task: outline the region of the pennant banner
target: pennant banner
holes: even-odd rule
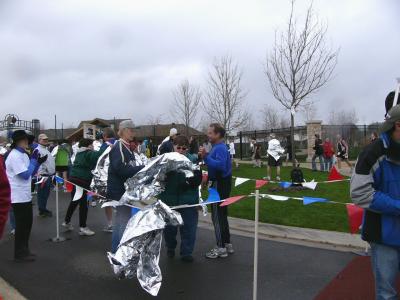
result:
[[[304,205],[308,205],[313,203],[322,202],[328,202],[328,200],[324,198],[320,198],[308,197],[303,197],[303,203]]]
[[[234,196],[229,198],[228,198],[223,202],[222,203],[220,206],[226,206],[232,204],[241,200],[246,197],[244,196]]]
[[[281,187],[285,189],[286,189],[292,186],[292,183],[290,182],[280,182],[279,185]]]
[[[285,196],[275,195],[267,194],[263,194],[261,195],[265,198],[268,198],[272,200],[279,201],[286,201],[290,199],[289,197]]]
[[[58,176],[54,176],[56,182],[60,184],[63,184],[64,182],[63,178],[62,178]]]
[[[350,232],[351,233],[353,234],[358,233],[362,224],[364,210],[361,208],[353,204],[346,204],[347,211],[349,224]]]
[[[75,193],[72,201],[76,201],[81,199],[83,194],[83,188],[79,186],[76,185],[75,188]]]
[[[309,182],[306,182],[302,183],[302,186],[309,189],[314,190],[316,189],[317,183],[318,182],[316,182],[313,180]]]
[[[267,184],[269,182],[265,180],[256,180],[256,189],[258,189]]]
[[[246,178],[236,177],[235,182],[235,187],[239,185],[244,183],[245,182],[249,181],[251,179]]]
[[[330,172],[328,177],[328,181],[332,181],[343,180],[344,178],[337,170],[335,166],[333,166]]]
[[[216,202],[221,200],[219,195],[216,189],[214,188],[209,188],[208,193],[209,191],[208,199],[204,202]]]

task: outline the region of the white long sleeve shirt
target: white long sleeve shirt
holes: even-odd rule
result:
[[[41,156],[47,155],[47,160],[43,163],[41,165],[38,171],[38,174],[41,175],[51,175],[55,174],[55,159],[51,154],[47,148],[47,147],[44,146],[39,144],[37,148]]]

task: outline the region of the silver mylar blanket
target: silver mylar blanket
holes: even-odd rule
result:
[[[143,289],[144,289],[153,296],[157,295],[161,286],[162,276],[159,264],[162,236],[162,232],[167,224],[177,226],[183,224],[181,216],[178,212],[171,210],[167,205],[160,201],[157,202],[141,210],[131,217],[127,225],[117,250],[115,254],[108,252],[108,257],[116,275],[120,278],[132,278],[137,277]]]
[[[90,186],[93,191],[100,195],[105,196],[107,191],[108,170],[109,166],[109,154],[112,148],[110,145],[102,154],[97,161],[96,167],[92,170],[93,178]]]
[[[156,202],[156,196],[164,190],[165,184],[166,174],[171,171],[183,172],[187,178],[195,176],[194,175],[193,171],[199,169],[199,167],[191,162],[187,157],[176,152],[171,152],[156,157],[149,161],[145,168],[140,171],[134,176],[126,181],[125,186],[126,191],[119,202],[122,205],[126,204],[140,207]]]

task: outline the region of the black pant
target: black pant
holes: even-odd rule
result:
[[[217,245],[217,246],[221,248],[225,247],[225,244],[230,243],[230,233],[228,219],[228,206],[221,207],[219,203],[211,205],[212,219],[214,227]],[[230,197],[231,187],[231,176],[224,178],[213,182],[212,186],[216,188],[221,199],[226,199]]]
[[[81,228],[86,227],[87,216],[88,214],[88,208],[87,193],[84,189],[82,196],[79,200],[73,201],[72,201],[74,197],[76,191],[76,187],[74,186],[72,191],[71,194],[71,201],[68,207],[66,215],[65,220],[66,223],[70,223],[71,219],[72,216],[77,206],[79,205],[79,222]]]
[[[21,258],[26,256],[30,254],[29,245],[29,241],[32,225],[33,219],[32,202],[27,202],[23,203],[13,203],[12,206],[15,218],[15,228],[14,251],[14,258]]]

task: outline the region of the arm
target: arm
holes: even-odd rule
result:
[[[363,150],[358,159],[355,172],[351,179],[350,189],[352,201],[357,205],[365,209],[369,209],[384,214],[398,216],[400,215],[400,199],[396,199],[385,193],[377,190],[374,188],[375,182],[374,176],[374,172],[378,169],[379,165],[380,150],[382,146],[379,141],[375,143]]]
[[[110,160],[110,165],[109,167],[113,169],[117,175],[123,178],[129,178],[133,176],[143,168],[145,166],[132,166],[129,164],[123,163],[122,160],[121,154],[119,149],[120,145],[115,145],[111,151],[109,156]]]
[[[217,154],[216,155],[215,159],[210,156],[211,155],[206,155],[204,159],[205,163],[210,167],[215,168],[215,169],[220,171],[224,171],[225,167],[225,162],[227,159],[227,151],[223,151],[220,149],[218,149],[215,153]]]
[[[25,180],[29,180],[29,179],[32,175],[37,173],[39,166],[40,166],[36,159],[31,159],[29,164],[28,169],[22,172],[17,174],[19,176],[23,179]]]
[[[107,148],[109,144],[105,143],[104,142],[98,151],[88,151],[87,158],[89,160],[90,164],[91,165],[95,166],[99,158]]]

